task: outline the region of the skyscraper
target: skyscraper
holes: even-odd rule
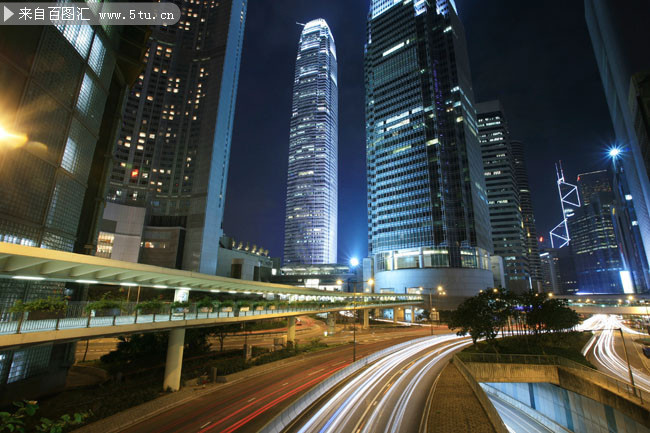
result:
[[[650,85],[642,77],[650,71],[650,58],[647,54],[647,42],[650,38],[650,28],[647,24],[647,18],[650,14],[650,3],[641,1],[629,3],[622,7],[620,3],[613,0],[585,0],[585,16],[616,137],[616,146],[622,150],[617,159],[613,187],[619,207],[618,221],[623,234],[624,249],[629,252],[628,256],[635,261],[631,266],[636,275],[643,280],[643,287],[650,287],[650,181],[648,177],[650,158],[650,144],[647,138],[650,134],[650,115],[642,110],[644,86],[646,94]]]
[[[575,214],[569,221],[571,237],[570,247],[574,257],[578,290],[581,293],[623,293],[624,289],[621,271],[626,272],[617,240],[613,220],[615,201],[612,186],[611,174],[604,170],[579,174],[577,180],[582,206],[574,210]],[[627,286],[626,291],[631,293],[631,286]]]
[[[60,26],[1,26],[0,34],[0,135],[0,242],[80,253],[86,252],[84,246],[92,236],[97,203],[101,202],[107,159],[115,140],[115,122],[129,87],[140,73],[140,61],[145,48],[146,28],[138,26],[116,27],[81,25]],[[0,404],[5,405],[12,401],[48,394],[64,387],[68,369],[74,362],[75,343],[65,343],[34,346],[0,351]],[[67,297],[72,300],[83,300],[83,288],[78,284],[18,279],[0,279],[0,308],[7,321],[11,316],[7,310],[18,300],[27,302],[50,297]]]
[[[456,302],[494,284],[489,261],[491,245],[489,216],[474,104],[464,30],[451,0],[439,0],[435,8],[425,1],[405,2],[374,0],[370,8],[365,55],[368,199],[370,255],[374,258],[376,291],[411,292],[423,287],[424,293],[443,285],[449,302]]]
[[[542,279],[541,266],[535,219],[534,214],[526,164],[525,147],[523,142],[516,140],[510,140],[510,145],[514,163],[514,170],[516,183],[519,190],[519,201],[523,223],[524,233],[525,249],[524,254],[527,260],[533,290],[540,290]]]
[[[333,36],[325,20],[317,19],[305,24],[300,37],[295,69],[292,111],[290,126],[289,155],[285,225],[284,263],[318,264],[337,263],[338,151],[338,94],[336,49]]]
[[[148,44],[145,70],[139,77],[127,101],[114,158],[113,170],[110,179],[109,199],[118,203],[145,206],[147,210],[143,240],[146,247],[165,249],[165,262],[154,261],[149,263],[212,274],[216,273],[219,242],[222,232],[222,224],[230,150],[247,2],[243,0],[212,0],[197,2],[184,0],[179,3],[182,15],[178,25],[155,27]],[[156,254],[142,254],[141,258],[160,257]]]
[[[477,103],[477,116],[480,142],[488,200],[494,250],[494,254],[503,257],[506,275],[506,284],[508,289],[521,292],[529,289],[529,270],[526,249],[524,228],[519,193],[519,188],[516,181],[515,161],[511,146],[507,122],[501,105],[498,100]]]

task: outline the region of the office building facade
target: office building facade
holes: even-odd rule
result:
[[[154,28],[148,43],[144,69],[128,98],[115,151],[108,195],[109,200],[123,204],[147,207],[145,234],[157,232],[172,239],[177,250],[163,259],[179,268],[215,275],[222,227],[229,159],[247,2],[243,0],[210,0],[203,2],[179,1],[182,15],[179,23],[172,26],[159,26]],[[157,253],[148,250],[140,261],[146,262],[148,256],[158,257]]]
[[[504,261],[507,288],[513,291],[521,292],[529,289],[529,270],[526,252],[525,235],[519,192],[519,187],[516,180],[515,161],[511,146],[507,122],[500,101],[494,100],[477,104],[477,119],[489,208],[494,254],[503,257]]]
[[[650,286],[649,270],[650,262],[650,182],[648,178],[648,164],[650,160],[647,143],[648,123],[640,122],[643,104],[643,93],[639,78],[650,72],[650,58],[647,54],[647,41],[650,37],[650,28],[647,24],[647,18],[650,14],[650,5],[646,2],[635,2],[624,7],[613,0],[585,0],[585,17],[616,137],[614,145],[623,151],[615,162],[614,189],[620,212],[626,214],[617,216],[621,223],[624,245],[629,257],[638,257],[637,263],[631,266],[646,288]],[[627,201],[626,196],[632,197]]]
[[[424,293],[441,285],[445,288],[449,299],[455,302],[493,285],[489,256],[491,249],[490,226],[485,186],[464,30],[451,1],[439,1],[436,6],[423,1],[399,2],[376,0],[371,3],[365,52],[368,201],[369,223],[368,229],[370,253],[375,265],[375,291],[380,292],[413,292],[422,287]]]
[[[290,130],[284,246],[284,264],[334,264],[337,260],[338,155],[338,88],[336,46],[330,29],[324,19],[317,19],[306,23],[300,37],[295,69]]]
[[[530,276],[532,289],[536,291],[540,291],[543,278],[542,276],[537,233],[527,170],[526,164],[525,147],[524,143],[518,140],[510,140],[510,148],[512,153],[514,166],[515,179],[519,192],[519,201],[523,224],[525,248],[524,255],[528,263],[528,267]]]
[[[106,155],[110,154],[117,132],[115,124],[128,89],[139,73],[146,40],[146,29],[140,26],[114,27],[69,25],[65,26],[6,26],[0,28],[0,38],[5,42],[0,49],[0,126],[3,132],[0,136],[0,242],[79,253],[88,252],[87,245],[97,234],[96,230],[107,165]],[[43,345],[0,352],[0,405],[23,399],[33,399],[64,388],[69,366],[74,362],[75,343]],[[85,292],[80,284],[33,281],[21,279],[0,279],[0,307],[2,314],[11,316],[8,310],[18,300],[26,302],[49,297],[83,300]]]
[[[630,285],[624,289],[623,283],[630,273],[625,269],[616,235],[614,223],[615,205],[611,173],[605,170],[579,174],[577,178],[577,184],[581,200],[581,207],[574,209],[574,215],[569,221],[569,230],[571,234],[570,248],[573,254],[577,284],[578,294],[613,293],[631,292]]]

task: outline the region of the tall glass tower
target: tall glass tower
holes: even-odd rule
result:
[[[284,263],[318,264],[337,263],[338,145],[338,98],[336,49],[332,34],[325,20],[317,19],[306,24],[301,34],[296,62],[290,132],[284,250]]]
[[[425,1],[401,2],[375,0],[371,3],[365,58],[369,245],[375,268],[375,287],[377,291],[402,293],[422,290],[424,294],[442,285],[447,293],[446,300],[453,304],[493,284],[492,274],[489,268],[489,254],[491,250],[490,225],[469,66],[463,27],[450,0],[438,1],[435,8]]]

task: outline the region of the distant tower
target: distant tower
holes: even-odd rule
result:
[[[515,178],[519,191],[519,200],[523,222],[525,246],[526,246],[525,254],[528,260],[529,271],[533,285],[533,289],[539,289],[536,283],[542,281],[541,265],[539,251],[538,239],[530,189],[526,164],[525,147],[523,142],[516,140],[509,140],[514,162]]]
[[[492,240],[494,248],[494,254],[502,257],[504,261],[507,280],[508,289],[521,292],[530,289],[529,270],[526,249],[523,219],[521,209],[519,189],[517,182],[515,170],[515,160],[512,151],[507,122],[501,105],[498,100],[477,103],[477,118],[489,207],[492,232]]]
[[[556,182],[563,216],[563,220],[550,231],[550,237],[552,248],[562,248],[568,246],[571,240],[569,230],[568,219],[574,215],[574,208],[580,207],[580,198],[578,192],[577,186],[566,182],[561,162],[555,165],[557,180]]]
[[[284,263],[318,264],[337,263],[338,153],[338,97],[336,48],[332,34],[325,20],[317,19],[307,23],[301,33],[296,61],[290,134],[284,248]]]

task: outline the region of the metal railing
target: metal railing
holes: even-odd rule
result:
[[[344,310],[354,308],[353,304],[339,305],[329,305],[325,303],[318,305],[297,305],[280,306],[275,308],[267,307],[259,308],[247,307],[226,307],[219,310],[199,307],[195,302],[185,307],[172,307],[172,303],[165,303],[159,308],[145,310],[143,303],[127,302],[121,302],[117,308],[98,310],[89,310],[89,302],[67,302],[65,310],[53,312],[33,312],[15,313],[8,310],[0,311],[0,335],[49,331],[70,329],[104,327],[150,323],[211,319],[220,319],[238,317],[250,317],[266,315],[281,316],[294,313],[313,313]],[[392,302],[373,304],[366,303],[362,304],[357,303],[356,308],[390,308],[395,305],[404,305],[404,301],[392,301]]]
[[[516,364],[539,365],[551,365],[580,371],[584,373],[588,376],[590,381],[595,383],[619,395],[630,398],[635,401],[639,401],[642,405],[647,406],[650,401],[650,393],[638,387],[635,387],[628,383],[600,371],[579,363],[556,355],[534,355],[512,354],[476,353],[460,352],[457,356],[462,362],[469,363],[501,363]]]

